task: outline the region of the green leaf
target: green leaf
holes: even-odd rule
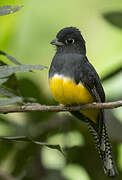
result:
[[[9,79],[7,78],[3,78],[1,79],[0,80],[0,85],[1,85],[7,81]]]
[[[16,60],[16,59],[5,52],[1,50],[0,51],[0,55],[3,55],[4,56],[12,62],[17,65],[18,65],[22,64]]]
[[[55,149],[59,151],[63,154],[64,154],[60,146],[56,144],[51,144],[44,142],[37,141],[32,138],[30,138],[26,136],[0,136],[0,140],[4,140],[5,142],[5,140],[9,141],[7,140],[12,141],[17,141],[17,142],[21,141],[33,143],[33,144],[43,146],[47,146],[48,148]]]
[[[14,146],[13,142],[8,141],[4,142],[6,141],[2,141],[1,143],[0,141],[0,166],[2,162],[6,160],[5,159],[11,154],[11,152],[14,147]],[[0,178],[1,178],[1,177],[0,176]]]
[[[10,75],[10,76],[6,78],[5,76],[5,78],[1,78],[0,81],[0,86],[1,84],[0,91],[0,96],[3,95],[12,97],[10,96],[14,97],[12,96],[20,96],[20,94],[18,88],[17,78],[16,78],[15,74],[14,74]],[[2,61],[0,59],[0,66],[2,66],[7,65]],[[15,62],[19,64],[21,63],[17,62]]]
[[[4,89],[5,87],[8,91],[12,91],[14,94],[19,95],[21,95],[17,93],[19,92],[18,86],[18,82],[16,77],[15,74],[11,74],[13,75],[9,76],[9,78],[7,79],[8,80],[3,83]],[[5,78],[4,77],[4,79],[5,79]],[[1,80],[1,79],[0,78],[0,80]]]
[[[15,66],[3,65],[5,66],[0,66],[0,78],[5,78],[11,75],[16,72],[33,71],[31,70],[41,70],[45,68],[46,68],[46,66],[40,65],[21,65]]]
[[[7,88],[3,86],[1,87],[0,88],[0,106],[12,104],[19,103],[24,103],[25,105],[25,100],[27,103],[28,101],[30,105],[32,101],[33,102],[35,102],[38,101],[34,98],[32,97],[24,98],[26,97],[21,97],[21,95],[18,95],[17,92],[11,91],[14,89]],[[8,97],[10,98],[5,98]]]
[[[9,98],[5,98],[2,100],[0,100],[0,106],[10,105],[11,104],[22,103],[23,102],[23,98],[18,96],[14,96],[16,97]]]
[[[43,142],[36,141],[31,139],[31,141],[35,144],[43,146],[47,146],[48,148],[55,149],[59,151],[63,154],[64,154],[60,146],[56,144],[51,144]]]
[[[1,95],[11,97],[15,97],[16,95],[6,89],[2,87],[0,87],[0,97]]]
[[[0,8],[0,16],[2,16],[14,13],[18,11],[18,9],[19,11],[22,6],[12,6],[6,5],[1,7]]]
[[[121,11],[119,12],[109,12],[104,14],[103,17],[110,23],[115,26],[119,28],[122,28],[122,12]]]
[[[122,69],[121,64],[118,64],[117,68],[114,64],[114,68],[113,69],[112,68],[109,69],[112,69],[110,72],[107,72],[101,79],[101,81],[105,81],[111,78],[112,78],[121,72],[122,72]]]

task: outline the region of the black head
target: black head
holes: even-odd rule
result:
[[[57,38],[52,41],[51,42],[52,45],[56,45],[57,49],[58,50],[62,49],[67,50],[65,49],[69,50],[74,51],[72,50],[76,51],[75,50],[79,51],[78,50],[84,54],[85,52],[86,54],[85,41],[82,36],[80,31],[78,31],[80,30],[74,27],[66,27],[59,31],[56,37]]]

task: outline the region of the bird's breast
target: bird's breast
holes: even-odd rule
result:
[[[55,74],[50,80],[49,83],[51,90],[53,97],[54,95],[55,100],[59,102],[61,104],[67,105],[80,104],[84,104],[89,103],[94,101],[93,97],[91,95],[87,89],[85,88],[81,82],[77,84],[73,80],[68,77],[66,77],[62,75]]]
[[[49,85],[51,89],[52,94],[56,101],[57,101],[61,104],[66,105],[72,105],[85,104],[94,102],[94,99],[89,92],[83,85],[81,82],[77,84],[73,80],[68,77],[66,77],[62,75],[55,74],[54,76],[50,78],[49,83]],[[98,111],[94,110],[90,109],[92,110],[85,110],[81,111],[83,114],[95,122],[96,122],[97,117],[98,113]]]

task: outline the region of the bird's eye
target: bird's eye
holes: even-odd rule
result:
[[[74,39],[68,39],[64,42],[66,42],[66,44],[73,44],[74,43]]]

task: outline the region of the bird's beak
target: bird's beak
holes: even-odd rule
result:
[[[56,38],[50,42],[50,44],[58,46],[63,46],[64,44],[57,39],[59,38]]]

